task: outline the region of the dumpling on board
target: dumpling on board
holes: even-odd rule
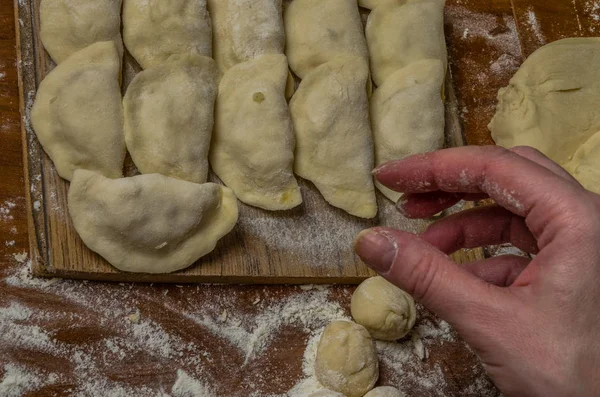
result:
[[[166,63],[151,67],[137,74],[130,84],[124,97],[125,137],[127,147],[135,164],[142,173],[158,173],[171,177],[197,183],[206,182],[208,171],[208,155],[214,121],[214,107],[220,75],[213,58],[196,55],[172,56]]]
[[[143,69],[163,62],[173,55],[195,55],[212,56],[212,39],[211,22],[206,6],[206,0],[124,0],[123,11],[123,38],[126,47]]]
[[[414,63],[398,71],[386,80],[373,94],[370,108],[375,148],[375,165],[380,165],[388,161],[401,159],[414,154],[430,152],[443,148],[445,139],[445,111],[442,95],[445,65],[439,60],[427,60]],[[395,202],[400,198],[401,194],[393,191],[376,182],[378,189],[391,200]]]
[[[122,0],[42,0],[40,4],[40,37],[44,47],[57,64],[63,61],[76,52],[97,42],[110,41],[114,42],[120,55],[123,53],[123,45],[120,32],[121,24],[121,8]]]
[[[314,183],[326,200],[332,205],[344,210],[352,215],[364,218],[376,217],[377,207],[371,171],[374,165],[373,152],[373,141],[369,119],[369,110],[367,94],[369,71],[367,64],[362,58],[341,56],[316,68],[304,78],[289,104],[296,135],[296,146],[294,170],[299,176]]]
[[[31,112],[31,121],[37,137],[46,152],[53,161],[59,175],[64,179],[71,180],[75,170],[80,168],[95,171],[111,178],[121,177],[126,152],[123,131],[123,121],[120,82],[121,58],[113,41],[95,43],[77,52],[53,69],[40,84]]]
[[[68,197],[68,207],[76,230],[87,247],[99,254],[117,269],[128,272],[159,273],[173,272],[187,267],[214,249],[218,240],[231,231],[237,221],[238,211],[236,198],[230,189],[213,183],[199,184],[183,181],[156,174],[150,174],[118,179],[108,179],[96,173],[84,170],[77,170],[70,186]]]
[[[300,189],[293,174],[294,142],[293,127],[285,94],[288,72],[287,61],[285,55],[264,55],[256,59],[238,64],[226,72],[220,84],[216,107],[215,125],[210,152],[210,163],[214,171],[223,182],[234,191],[237,197],[244,203],[268,210],[284,210],[293,208],[302,203]]]

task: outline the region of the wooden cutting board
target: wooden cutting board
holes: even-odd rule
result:
[[[218,243],[216,250],[187,269],[176,273],[160,275],[137,274],[120,272],[108,264],[103,258],[86,248],[74,229],[67,210],[68,183],[59,177],[51,161],[42,149],[29,122],[29,111],[40,82],[55,65],[43,48],[39,36],[39,0],[22,1],[17,9],[18,27],[18,55],[22,73],[21,96],[22,100],[25,177],[32,267],[34,274],[41,276],[117,281],[172,282],[269,283],[357,283],[374,274],[352,253],[352,242],[355,235],[365,228],[382,225],[413,232],[421,232],[431,221],[409,220],[397,213],[392,203],[378,193],[379,215],[375,220],[360,220],[327,204],[312,184],[301,180],[304,203],[294,210],[282,212],[263,211],[240,203],[240,220],[235,229]],[[446,137],[448,146],[462,146],[464,142],[458,109],[450,74],[447,79],[447,120]],[[124,57],[123,78],[123,93],[134,75],[142,70],[127,52]],[[460,263],[482,258],[482,250],[471,250],[457,253],[454,257]],[[131,160],[127,158],[125,175],[130,177],[138,173]],[[368,13],[363,10],[363,20]]]

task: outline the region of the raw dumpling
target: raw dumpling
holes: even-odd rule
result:
[[[214,249],[218,240],[232,230],[238,218],[237,202],[231,190],[216,184],[197,184],[170,178],[157,174],[151,174],[113,180],[89,171],[77,170],[68,193],[68,206],[75,228],[85,244],[121,271],[151,273],[164,273],[173,272],[187,267]]]
[[[197,55],[212,56],[212,39],[211,22],[206,6],[206,0],[124,0],[123,13],[123,37],[126,47],[143,69],[166,61],[173,54],[186,55]]]
[[[284,21],[286,37],[286,51],[291,68],[298,77],[303,78],[316,67],[341,55],[350,55],[368,62],[368,51],[356,0],[294,0],[287,9],[284,16]]]
[[[282,14],[282,0],[208,0],[208,8],[213,22],[213,47],[214,57],[220,69],[223,73],[236,64],[253,59],[265,54],[283,54],[285,42]]]
[[[310,397],[346,397],[342,394],[334,391],[328,390],[320,390],[318,391],[313,393],[308,396]]]
[[[122,176],[122,169],[126,151],[122,126],[123,122],[120,83],[121,59],[113,41],[96,43],[74,54],[51,71],[40,84],[31,112],[31,121],[39,141],[54,163],[58,173],[64,179],[71,180],[74,170],[81,168],[95,171],[111,178],[118,178]]]
[[[284,95],[288,73],[287,61],[285,55],[265,55],[253,60],[238,64],[227,71],[220,84],[216,108],[215,126],[210,155],[210,162],[214,171],[224,183],[233,190],[238,198],[244,203],[268,210],[281,210],[293,208],[302,202],[300,190],[293,174],[293,161],[294,141],[293,128],[288,106]]]
[[[371,61],[371,69],[374,81],[377,86],[382,85],[389,77],[400,69],[414,62],[429,59],[437,59],[442,61],[445,67],[447,57],[444,33],[444,0],[409,0],[402,2],[390,2],[375,8],[369,15],[366,27],[366,35]]]
[[[97,42],[113,40],[120,55],[124,52],[120,31],[121,23],[120,13],[122,0],[42,0],[40,6],[40,37],[45,48],[57,64],[65,60],[72,54]]]
[[[358,0],[358,5],[361,7],[371,10],[375,9],[375,8],[388,3],[398,3],[401,1],[399,0]]]
[[[377,165],[393,160],[401,159],[410,155],[434,151],[443,148],[444,144],[445,111],[442,96],[442,88],[444,81],[444,64],[438,60],[427,60],[414,63],[398,71],[386,80],[374,93],[371,99],[371,120],[375,145],[375,161]],[[394,202],[399,199],[400,194],[389,189],[380,184],[376,183],[381,192]]]
[[[368,65],[360,58],[352,57],[339,57],[334,60],[321,65],[306,76],[290,102],[290,109],[296,135],[296,147],[294,169],[299,176],[314,183],[326,200],[332,205],[340,208],[355,216],[366,218],[376,217],[377,207],[371,171],[374,165],[373,158],[373,142],[369,118],[369,111],[367,95],[367,83],[369,79]]]
[[[135,164],[142,173],[158,173],[171,177],[197,183],[206,182],[208,170],[208,155],[214,120],[214,106],[220,75],[215,63],[211,58],[197,55],[172,56],[166,63],[154,66],[138,74],[128,87],[124,100],[125,128],[125,137],[128,149]]]
[[[364,395],[364,397],[406,397],[406,395],[395,388],[390,386],[381,386],[371,390],[371,391]]]
[[[585,188],[593,192],[600,194],[600,130],[584,143],[575,153],[571,161],[565,164],[565,169],[573,175]]]
[[[510,81],[509,86],[501,89],[498,94],[498,103],[496,113],[489,126],[492,136],[497,144],[508,148],[521,145],[528,145],[536,148],[561,165],[565,165],[580,147],[594,134],[600,131],[600,112],[598,108],[600,101],[600,38],[571,38],[557,41],[540,48],[528,58]]]
[[[315,363],[315,374],[320,383],[329,389],[339,392],[349,397],[362,397],[374,386],[379,376],[379,369],[377,355],[373,340],[365,328],[360,325],[347,321],[333,321],[324,330],[318,345]]]

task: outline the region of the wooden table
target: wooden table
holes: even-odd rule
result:
[[[319,331],[331,318],[346,316],[352,287],[312,288],[286,287],[194,285],[180,286],[116,284],[33,279],[28,275],[25,207],[13,6],[8,0],[0,4],[0,394],[8,388],[17,395],[38,396],[80,395],[99,396],[194,396],[204,389],[210,390],[208,396],[258,396],[283,395],[308,376],[303,371],[303,357],[311,358],[307,342],[314,346]],[[451,67],[467,142],[471,144],[492,144],[486,126],[493,114],[497,89],[506,84],[524,57],[543,44],[563,37],[600,35],[600,0],[447,0],[446,31]],[[475,357],[446,325],[422,308],[417,326],[428,357],[423,360],[412,352],[416,344],[410,340],[397,344],[380,345],[383,384],[398,384],[410,396],[498,396],[497,392],[485,376]]]

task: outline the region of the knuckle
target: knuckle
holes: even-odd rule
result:
[[[423,252],[413,267],[411,276],[410,291],[407,291],[418,301],[426,301],[431,300],[432,294],[434,290],[434,284],[439,272],[439,268],[436,264],[437,257],[431,253]]]

